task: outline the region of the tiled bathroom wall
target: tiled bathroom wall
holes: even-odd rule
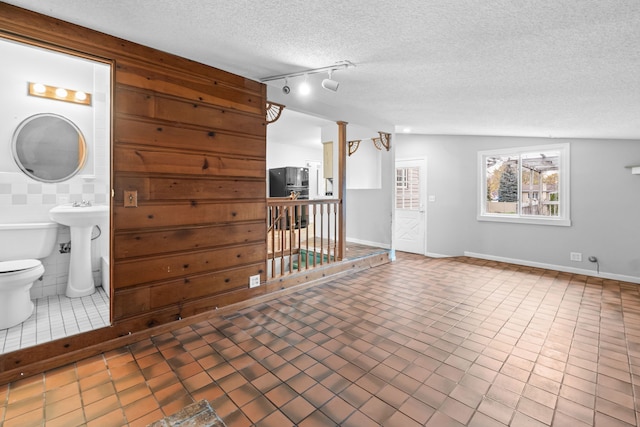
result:
[[[86,200],[96,204],[108,204],[108,185],[101,183],[85,183],[82,178],[74,178],[64,183],[37,183],[27,176],[19,172],[12,173],[0,172],[0,207],[2,211],[2,222],[48,222],[48,211],[58,204]],[[56,246],[53,253],[43,261],[45,272],[43,279],[35,282],[31,289],[31,299],[64,294],[68,273],[70,253],[60,253],[60,245],[70,243],[70,234],[69,227],[59,225],[58,230],[58,236]],[[100,286],[102,282],[100,271],[101,265],[100,260],[101,256],[108,256],[101,243],[106,239],[108,249],[109,222],[94,228],[92,236],[97,238],[92,242],[92,267],[96,286]]]

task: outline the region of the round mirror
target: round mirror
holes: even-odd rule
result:
[[[72,122],[66,118],[55,114],[44,113],[34,115],[24,120],[17,128],[13,136],[12,146],[14,159],[22,171],[34,179],[45,182],[59,182],[68,179],[76,174],[84,165],[86,158],[86,142],[79,128]]]

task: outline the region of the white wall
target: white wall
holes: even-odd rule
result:
[[[266,161],[267,169],[291,166],[300,167],[306,167],[306,161],[313,161],[322,162],[323,153],[322,144],[318,141],[317,147],[307,145],[303,146],[291,144],[285,144],[269,141],[267,145]]]
[[[640,141],[498,137],[398,135],[395,140],[397,157],[428,157],[428,195],[436,195],[436,201],[427,204],[427,249],[429,253],[453,256],[468,254],[491,259],[497,259],[594,275],[597,267],[586,259],[592,255],[599,259],[601,276],[640,282],[640,176],[632,175],[625,165],[640,164]],[[571,227],[485,222],[476,220],[478,177],[477,152],[483,150],[570,142],[571,152]],[[569,252],[582,252],[583,262],[569,261]]]
[[[346,232],[348,241],[380,247],[390,248],[392,231],[391,226],[394,164],[393,153],[385,150],[379,152],[379,164],[377,161],[372,164],[347,159],[347,182],[376,183],[367,189],[347,189],[346,196]],[[333,125],[322,129],[322,141],[334,141],[334,177],[338,176],[337,156],[339,147],[337,125]],[[348,124],[346,133],[349,140],[378,136],[378,130],[352,124]],[[334,194],[337,198],[337,191],[339,184],[336,177],[334,181]],[[361,143],[374,145],[371,141]],[[357,156],[361,151],[357,151],[352,157]]]

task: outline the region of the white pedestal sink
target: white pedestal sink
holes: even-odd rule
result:
[[[50,218],[57,223],[70,227],[71,241],[72,243],[66,297],[80,297],[92,294],[95,290],[92,272],[91,255],[91,235],[93,227],[108,216],[109,208],[105,205],[97,205],[93,206],[87,205],[74,206],[70,204],[55,206],[49,212]]]

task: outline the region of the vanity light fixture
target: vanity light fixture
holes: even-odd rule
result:
[[[337,91],[339,85],[338,81],[332,79],[332,73],[335,71],[350,68],[356,66],[351,61],[345,60],[332,65],[313,69],[309,69],[298,72],[271,76],[260,79],[261,83],[278,80],[285,80],[285,85],[282,90],[285,94],[289,93],[288,89],[289,87],[287,83],[288,79],[304,76],[306,80],[300,85],[299,89],[300,93],[304,95],[309,94],[304,92],[303,86],[306,84],[308,87],[307,76],[309,75],[328,72],[329,74],[329,78],[323,80],[321,84],[323,88],[335,92]]]
[[[91,94],[84,92],[65,88],[46,85],[40,83],[28,82],[28,94],[31,96],[41,97],[49,99],[74,103],[85,105],[91,105]]]

